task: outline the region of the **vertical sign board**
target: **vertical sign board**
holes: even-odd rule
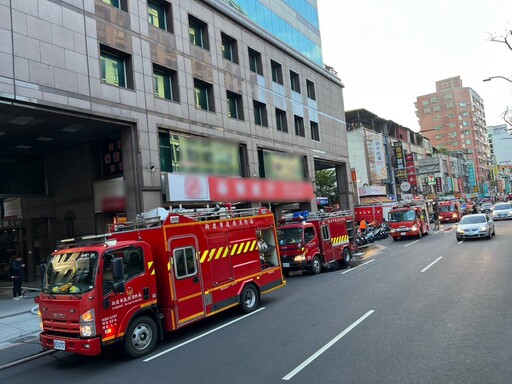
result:
[[[413,154],[412,153],[408,153],[405,157],[406,165],[407,181],[412,185],[410,186],[414,187],[417,185],[416,177],[416,173]]]
[[[401,181],[406,181],[407,179],[406,173],[405,170],[405,161],[403,151],[402,142],[398,141],[398,142],[393,143],[393,149],[396,162],[397,176],[398,180]]]
[[[388,174],[385,162],[385,156],[383,142],[383,134],[375,134],[372,136],[374,153],[375,169],[377,179],[388,179]]]
[[[436,192],[441,193],[439,192],[443,192],[442,183],[442,178],[440,177],[436,177]]]
[[[467,166],[469,179],[470,187],[476,187],[476,182],[474,166],[472,162],[468,162]]]

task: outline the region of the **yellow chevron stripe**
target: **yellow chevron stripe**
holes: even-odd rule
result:
[[[250,242],[246,242],[246,243],[243,253],[246,253],[247,252],[250,245]]]
[[[211,260],[213,257],[215,253],[215,250],[217,249],[214,248],[210,250],[208,261],[212,261]]]
[[[155,275],[155,270],[153,269],[151,273],[151,275]]]
[[[237,248],[239,244],[234,244],[231,251],[231,256],[233,256],[236,252]]]
[[[223,255],[222,258],[225,258],[226,257],[228,253],[229,247],[225,247],[225,250]]]
[[[217,252],[216,257],[215,255],[215,260],[219,259],[220,255],[221,257],[222,251],[224,247],[220,247]]]
[[[171,269],[171,263],[170,260],[167,264],[167,268],[169,272]]]
[[[153,265],[153,261],[149,261],[148,264],[148,269],[150,269]]]
[[[208,254],[208,250],[203,251],[203,254],[202,254],[200,262],[203,263],[205,260]]]
[[[239,255],[242,253],[243,249],[243,247],[244,243],[239,243],[238,249],[236,254]]]
[[[253,240],[251,244],[250,251],[253,251],[255,247],[257,242],[255,241],[257,240]]]

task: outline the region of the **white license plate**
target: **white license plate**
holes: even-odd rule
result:
[[[65,341],[61,340],[54,340],[54,349],[56,350],[60,350],[65,351]]]
[[[400,236],[406,236],[406,232],[402,232],[401,231]]]
[[[283,267],[288,268],[290,267],[290,263],[283,263]]]

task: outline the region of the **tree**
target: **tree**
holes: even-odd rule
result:
[[[512,30],[508,30],[503,36],[497,36],[494,34],[490,34],[490,41],[499,43],[504,44],[507,46],[510,51],[512,51]],[[511,106],[507,106],[501,116],[506,123],[511,127],[512,127],[512,108]]]
[[[334,169],[327,169],[315,172],[316,186],[316,195],[320,197],[328,197],[330,205],[339,204],[339,197],[337,185],[336,172]]]

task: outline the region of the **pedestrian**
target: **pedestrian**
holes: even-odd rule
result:
[[[18,300],[25,296],[22,295],[22,285],[23,281],[24,271],[25,264],[23,264],[23,260],[21,256],[18,255],[12,260],[10,270],[11,279],[13,280],[13,299]]]
[[[360,221],[359,226],[361,233],[364,233],[367,229],[367,224],[365,219],[364,218]]]
[[[472,212],[473,214],[477,214],[478,212],[478,208],[476,203],[475,203],[472,208]]]
[[[434,223],[434,230],[439,230],[440,228],[439,213],[437,209],[435,209],[433,213]]]
[[[41,287],[42,289],[44,284],[44,280],[46,269],[46,264],[47,260],[46,259],[42,259],[39,265],[40,274],[41,282]]]

